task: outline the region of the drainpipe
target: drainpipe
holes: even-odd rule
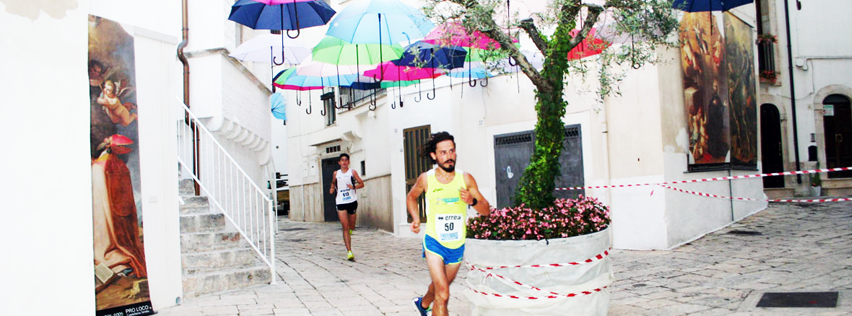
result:
[[[799,149],[797,125],[796,104],[796,100],[793,70],[793,63],[791,39],[790,24],[790,17],[788,3],[789,0],[784,0],[784,5],[786,29],[786,35],[788,60],[788,67],[791,99],[792,115],[795,162],[796,171],[800,171],[800,162]],[[801,174],[797,174],[797,183],[801,185],[802,181]]]
[[[183,101],[187,108],[190,108],[190,75],[189,64],[184,51],[187,45],[188,41],[188,0],[182,0],[182,40],[177,49],[177,55],[183,66],[183,97]],[[200,175],[199,162],[197,158],[199,150],[198,136],[198,132],[196,129],[195,123],[190,121],[188,115],[185,115],[185,121],[187,124],[191,124],[191,129],[193,132],[193,167],[194,173],[200,180]],[[195,181],[194,186],[196,196],[200,195],[200,185]]]

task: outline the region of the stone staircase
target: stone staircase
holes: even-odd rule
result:
[[[189,298],[201,295],[269,283],[270,279],[270,270],[243,239],[234,227],[227,223],[225,216],[209,206],[207,196],[194,196],[193,179],[180,181],[180,195],[184,202],[180,209],[181,248],[183,285],[184,298]]]

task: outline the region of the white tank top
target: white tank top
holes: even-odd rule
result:
[[[337,205],[353,203],[357,201],[357,194],[355,189],[350,189],[348,185],[352,185],[354,187],[356,182],[355,182],[352,169],[350,168],[345,173],[340,170],[337,170],[336,177],[337,188],[336,203]]]

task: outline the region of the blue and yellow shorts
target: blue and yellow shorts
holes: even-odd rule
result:
[[[465,248],[465,246],[463,245],[455,249],[448,248],[444,246],[434,238],[426,234],[422,243],[423,251],[422,255],[424,259],[427,251],[442,258],[445,264],[459,264],[462,262]]]

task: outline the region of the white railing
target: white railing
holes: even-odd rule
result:
[[[268,197],[269,192],[262,190],[241,167],[199,120],[182,102],[176,102],[182,106],[183,118],[177,121],[178,153],[178,162],[185,173],[190,175],[199,186],[203,195],[207,196],[210,203],[224,215],[228,222],[236,228],[242,236],[270,269],[271,275],[270,283],[275,284],[275,247],[274,242],[277,216],[272,199]]]

